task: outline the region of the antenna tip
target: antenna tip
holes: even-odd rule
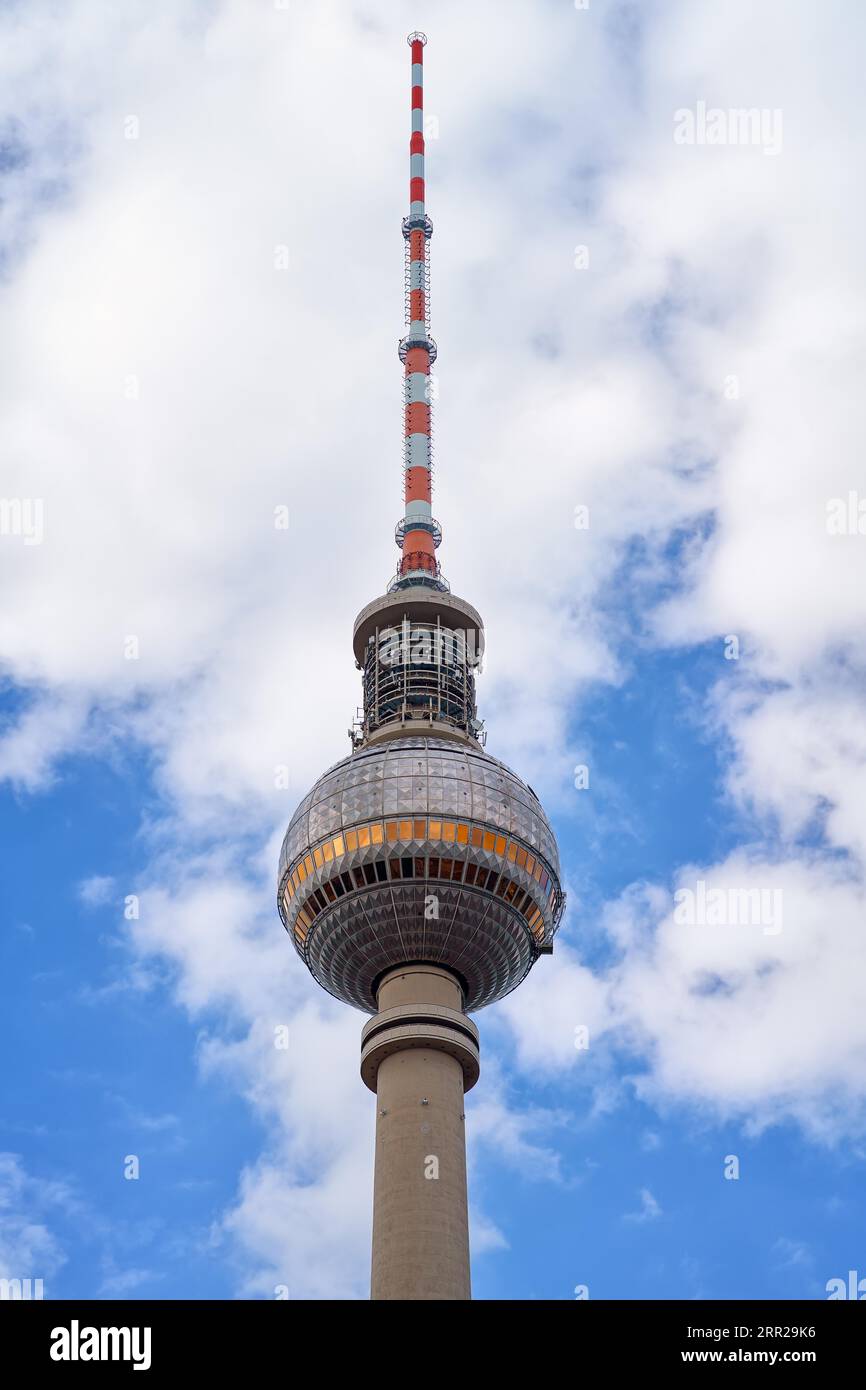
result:
[[[426,45],[427,41],[427,36],[423,33],[419,31],[415,31],[407,36],[407,43],[411,45],[416,42],[420,42],[422,45]]]

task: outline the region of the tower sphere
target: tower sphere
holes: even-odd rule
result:
[[[467,1012],[502,998],[521,982],[537,957],[549,950],[563,907],[556,840],[537,797],[523,781],[469,738],[395,737],[361,747],[325,773],[301,802],[288,827],[281,852],[278,901],[283,922],[313,976],[331,995],[370,1013],[377,1012],[376,991],[384,973],[403,964],[426,962],[446,968],[461,982]]]

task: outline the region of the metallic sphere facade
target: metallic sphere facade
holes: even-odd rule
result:
[[[449,968],[462,982],[467,1012],[500,999],[522,981],[539,955],[549,951],[564,905],[556,840],[536,795],[516,775],[474,743],[436,737],[398,737],[363,746],[325,773],[300,803],[287,829],[280,860],[278,903],[282,921],[315,979],[336,998],[375,1014],[378,983],[384,973],[402,964],[423,961]]]

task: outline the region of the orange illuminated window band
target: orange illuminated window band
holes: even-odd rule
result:
[[[335,864],[335,874],[310,893],[297,915],[293,934],[301,945],[314,918],[331,903],[347,893],[380,882],[405,878],[449,879],[495,892],[523,916],[538,941],[544,936],[544,917],[531,896],[512,878],[463,859],[418,855],[381,859],[340,872],[335,862],[359,848],[418,840],[435,841],[478,848],[517,865],[536,881],[553,911],[557,893],[546,867],[527,847],[495,830],[441,817],[401,817],[354,827],[320,843],[295,862],[284,883],[284,902],[288,914],[289,903],[310,875],[328,864]]]

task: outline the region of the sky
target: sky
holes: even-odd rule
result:
[[[352,620],[394,571],[393,526],[402,508],[402,235],[407,196],[409,30],[426,31],[427,207],[433,219],[431,325],[438,344],[434,490],[446,577],[484,615],[488,646],[478,694],[490,751],[537,789],[558,835],[569,903],[554,951],[508,999],[479,1013],[483,1077],[467,1098],[473,1293],[481,1299],[826,1298],[828,1280],[866,1274],[866,607],[861,6],[836,0],[489,1],[157,0],[6,3],[0,7],[0,585],[0,817],[3,861],[0,996],[6,1028],[0,1127],[0,1278],[43,1278],[46,1298],[367,1298],[375,1108],[357,1073],[361,1016],[319,990],[288,943],[274,907],[279,844],[295,805],[324,769],[344,756],[361,691],[351,652]]]

